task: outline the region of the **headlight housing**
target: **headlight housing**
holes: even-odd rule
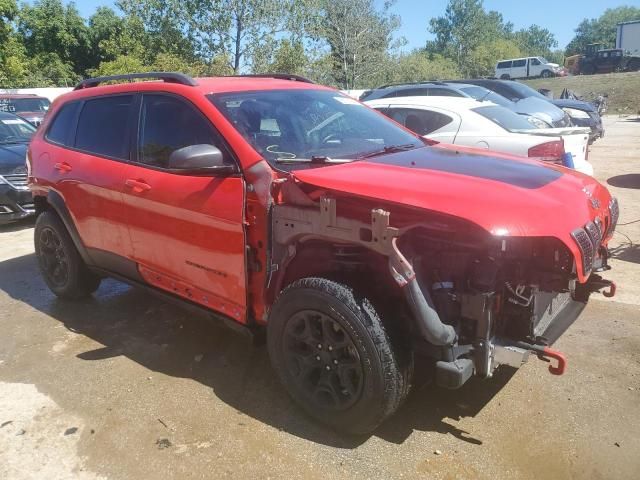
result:
[[[546,122],[545,121],[533,116],[528,116],[527,119],[530,124],[537,128],[550,128],[551,126]]]
[[[582,119],[589,119],[590,117],[588,113],[582,110],[571,108],[566,107],[562,109],[564,110],[564,112],[568,114],[571,118]]]

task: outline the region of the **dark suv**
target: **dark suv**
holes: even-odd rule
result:
[[[22,119],[12,114],[0,112],[0,225],[27,217],[35,213],[32,196],[27,185],[27,177],[26,158],[27,146],[35,131],[34,127]]]
[[[590,177],[523,158],[446,145],[432,145],[382,115],[340,92],[294,76],[273,75],[192,79],[181,74],[149,73],[86,80],[56,102],[29,146],[30,184],[39,216],[35,228],[36,255],[46,283],[58,297],[77,298],[94,293],[104,276],[112,276],[179,302],[194,311],[257,334],[265,330],[271,363],[291,396],[313,417],[347,432],[369,432],[398,409],[411,387],[416,356],[426,359],[439,385],[457,389],[473,375],[488,379],[500,365],[521,366],[531,353],[552,360],[551,373],[562,374],[567,361],[551,345],[579,315],[592,292],[605,289],[613,295],[613,285],[595,273],[607,269],[607,245],[616,225],[619,207],[606,188]],[[100,83],[153,78],[159,80],[101,86]]]

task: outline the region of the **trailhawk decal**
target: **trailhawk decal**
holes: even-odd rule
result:
[[[440,150],[437,155],[426,154],[423,148],[400,153],[384,155],[366,160],[366,162],[390,165],[409,168],[433,170],[455,174],[475,177],[510,184],[518,187],[530,189],[538,189],[560,178],[564,174],[554,169],[532,163],[472,154],[451,150]]]

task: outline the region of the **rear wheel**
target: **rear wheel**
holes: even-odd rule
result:
[[[36,222],[34,237],[35,250],[41,272],[45,281],[52,292],[62,298],[75,299],[87,296],[94,292],[100,286],[101,278],[90,272],[82,260],[65,227],[57,215],[49,211],[45,211],[38,218]]]
[[[500,79],[504,80],[508,80],[510,79],[510,75],[506,74],[502,74],[504,75],[501,75]]]
[[[272,308],[268,324],[268,348],[272,363],[282,382],[292,398],[314,418],[336,429],[357,434],[371,432],[385,419],[395,412],[409,392],[413,367],[413,358],[409,355],[402,356],[389,337],[376,311],[367,299],[358,296],[345,285],[320,278],[305,278],[294,283],[283,291]]]

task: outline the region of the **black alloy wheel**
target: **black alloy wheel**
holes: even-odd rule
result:
[[[296,378],[315,407],[342,410],[349,408],[358,400],[363,388],[363,371],[360,358],[353,341],[340,325],[322,312],[311,310],[302,310],[293,315],[286,323],[284,345],[289,373]]]

